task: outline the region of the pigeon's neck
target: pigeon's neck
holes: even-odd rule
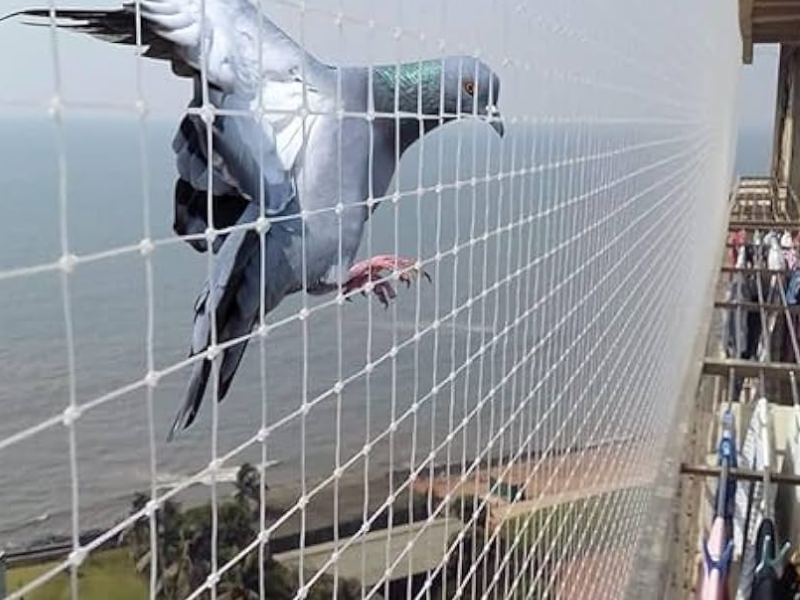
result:
[[[377,114],[376,125],[389,135],[391,140],[396,140],[399,131],[399,145],[401,154],[417,139],[450,119],[440,119],[442,64],[440,60],[432,60],[394,65],[378,66],[373,69],[373,89],[374,107]]]

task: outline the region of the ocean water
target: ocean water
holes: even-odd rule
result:
[[[434,282],[399,289],[394,306],[386,311],[374,300],[359,297],[341,307],[324,306],[302,322],[290,319],[305,303],[312,309],[332,299],[292,296],[267,318],[273,324],[289,318],[262,343],[251,342],[228,398],[220,405],[218,455],[254,436],[262,424],[276,424],[267,441],[270,486],[314,480],[331,473],[337,454],[344,463],[370,442],[369,460],[353,460],[350,471],[377,474],[421,460],[447,440],[448,431],[467,417],[468,425],[435,456],[437,464],[476,454],[490,434],[499,431],[521,396],[574,336],[578,321],[553,336],[544,335],[577,298],[600,285],[593,274],[562,289],[545,300],[532,325],[498,337],[525,309],[525,299],[538,298],[589,257],[618,224],[611,221],[582,240],[580,231],[628,197],[613,190],[549,213],[547,208],[596,188],[600,177],[612,179],[675,152],[680,146],[655,146],[619,160],[577,167],[561,159],[669,137],[665,131],[583,131],[512,128],[501,144],[485,126],[458,124],[429,136],[405,155],[396,180],[401,200],[381,206],[370,221],[359,254],[394,253],[431,260],[439,249],[446,254],[428,267]],[[154,241],[152,303],[148,298],[145,261],[135,248],[79,265],[68,281],[74,344],[74,394],[78,404],[92,403],[75,425],[76,472],[71,464],[69,430],[61,424],[51,425],[0,451],[0,546],[26,543],[37,537],[70,532],[72,483],[76,481],[81,529],[107,526],[126,515],[132,492],[147,489],[151,480],[150,425],[146,391],[141,387],[106,400],[109,393],[140,381],[147,371],[148,304],[154,317],[153,355],[156,369],[163,370],[185,359],[192,325],[192,306],[207,269],[206,258],[172,236],[172,190],[176,174],[170,147],[175,123],[149,122],[143,139],[136,120],[76,117],[66,119],[62,135],[66,159],[66,236],[70,251],[82,257],[138,244],[145,232],[144,185],[149,199],[148,228]],[[50,271],[0,279],[0,441],[58,416],[70,402],[70,370],[60,273]],[[52,123],[44,119],[3,120],[0,141],[0,272],[51,263],[61,255],[57,136]],[[164,440],[185,392],[187,369],[162,377],[153,392],[155,463],[159,480],[177,480],[206,466],[212,457],[211,406],[207,399],[197,423],[171,444]],[[544,410],[559,390],[547,385],[528,399],[531,418],[541,425],[533,444],[548,443],[557,427],[563,443],[590,442],[621,430],[604,415]],[[744,173],[764,171],[766,135],[741,138],[737,170]],[[525,349],[539,342],[541,359],[504,380]],[[499,179],[496,175],[533,164],[554,164],[546,176],[527,171]],[[565,405],[593,394],[598,381],[565,392]],[[256,444],[239,453],[228,466],[261,459],[261,446]],[[567,258],[546,253],[557,241],[578,237]],[[503,433],[496,453],[509,450],[525,424]],[[634,184],[644,189],[670,172],[667,164]],[[466,369],[458,369],[492,338],[500,340]],[[455,187],[452,183],[491,174],[491,182]],[[388,353],[394,344],[400,350],[364,374],[363,367]],[[328,392],[341,378],[351,378],[339,398]],[[543,215],[525,227],[508,227],[530,213]],[[499,391],[476,414],[471,412],[493,387]],[[318,399],[304,417],[298,411],[303,402]],[[447,317],[470,298],[477,299],[453,318]],[[415,399],[423,399],[415,417],[408,412]],[[538,266],[508,278],[535,260]],[[443,190],[414,193],[441,183]]]

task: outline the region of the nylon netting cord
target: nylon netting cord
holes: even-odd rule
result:
[[[0,266],[0,286],[37,286],[42,277],[58,277],[67,378],[43,419],[0,430],[0,460],[19,455],[27,445],[66,435],[65,465],[51,491],[68,513],[69,552],[6,597],[20,600],[67,576],[72,599],[81,599],[87,563],[144,518],[149,524],[149,566],[144,575],[149,598],[166,597],[162,575],[169,562],[161,539],[167,503],[199,495],[208,509],[208,565],[182,598],[223,598],[237,569],[256,557],[258,576],[250,597],[270,597],[274,559],[290,573],[285,583],[298,600],[324,589],[336,600],[388,598],[402,589],[406,600],[622,597],[630,581],[680,390],[680,381],[702,314],[702,291],[706,289],[727,194],[739,53],[736,7],[722,0],[645,5],[634,1],[400,2],[379,5],[358,0],[257,1],[258,13],[278,23],[300,45],[331,64],[366,65],[367,110],[353,110],[342,70],[337,69],[330,107],[320,110],[305,84],[296,107],[272,106],[268,83],[260,87],[253,110],[217,106],[209,87],[207,38],[201,36],[201,104],[187,108],[183,98],[172,108],[206,122],[208,229],[201,234],[173,235],[159,221],[164,160],[172,156],[151,142],[161,123],[156,90],[172,73],[148,60],[140,0],[135,0],[135,96],[125,103],[112,94],[73,99],[65,92],[75,65],[64,60],[80,44],[101,53],[108,45],[57,28],[55,0],[48,0],[53,96],[28,102],[0,95],[0,109],[47,111],[55,137],[58,253],[48,260]],[[335,232],[338,263],[347,263],[346,216],[352,209],[368,213],[357,260],[383,253],[413,258],[413,265],[368,275],[367,293],[389,282],[399,289],[388,310],[339,282],[328,295],[314,296],[302,261],[303,290],[270,313],[261,311],[251,333],[218,340],[213,292],[209,349],[191,358],[164,350],[164,339],[190,330],[164,321],[160,271],[201,263],[204,277],[214,278],[218,255],[180,254],[183,244],[253,229],[259,234],[260,305],[265,305],[269,227],[298,225],[301,256],[314,242],[304,224],[326,218]],[[329,149],[336,174],[326,188],[332,200],[284,217],[267,214],[266,166],[260,164],[259,221],[223,227],[215,225],[213,125],[226,118],[258,128],[277,116],[300,119],[301,152],[309,152],[315,119],[397,124],[389,152],[399,164],[384,192],[374,174],[381,141],[368,128],[367,198],[345,206],[351,148],[340,129]],[[84,176],[64,122],[79,112],[135,118],[136,165],[142,211],[141,237],[80,251],[82,229],[72,227],[73,184]],[[143,372],[128,367],[113,377],[83,366],[76,310],[96,301],[77,278],[92,267],[135,263],[141,277]],[[478,122],[450,124],[427,135],[422,72],[452,55],[482,59],[500,75],[504,138]],[[97,536],[81,535],[95,508],[90,490],[108,477],[82,448],[101,448],[89,419],[123,407],[137,415],[120,439],[139,431],[146,447],[146,475],[117,493],[147,490],[145,505],[102,522]],[[258,471],[255,535],[231,551],[226,530],[227,472],[251,461]],[[162,442],[188,373],[205,358],[213,363],[209,399],[184,440],[173,445]],[[220,404],[217,377],[225,350],[252,340],[227,400]],[[198,458],[168,486],[161,485],[176,447]],[[459,101],[455,113],[446,109],[442,68],[436,125],[478,110]],[[396,91],[389,108],[374,98],[375,79],[388,77]],[[415,71],[417,104],[411,109],[401,102],[400,91]],[[419,269],[431,274],[406,290],[400,278]],[[413,127],[421,138],[406,151],[399,132]],[[275,543],[293,526],[293,547],[276,549]],[[258,69],[268,61],[258,31]],[[310,67],[304,59],[297,77],[304,81]],[[320,541],[320,513],[330,531]],[[459,66],[459,83],[475,75]],[[213,0],[197,0],[200,16]]]

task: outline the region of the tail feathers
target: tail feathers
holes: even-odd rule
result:
[[[203,360],[194,366],[186,399],[182,407],[178,412],[168,435],[167,441],[172,441],[178,432],[187,428],[194,422],[203,398],[206,388],[211,369],[211,362],[207,360]]]
[[[212,284],[204,287],[195,304],[195,320],[191,356],[203,353],[210,343],[212,322],[211,306],[215,307],[217,343],[221,344],[244,337],[251,332],[259,313],[259,298],[261,270],[259,235],[253,230],[236,230],[228,235],[218,252]],[[210,359],[204,358],[194,366],[184,403],[177,415],[168,437],[172,440],[178,432],[190,426],[195,420],[203,400],[209,379],[214,371]],[[220,402],[226,396],[246,348],[247,341],[243,340],[224,349],[220,354],[217,372],[218,382],[217,389]],[[237,223],[253,222],[258,216],[258,206],[250,202]]]
[[[172,441],[180,431],[184,430],[191,426],[196,418],[203,400],[213,370],[211,361],[205,359],[194,365],[185,401],[181,408],[178,412],[168,435],[167,441]],[[245,340],[225,350],[223,354],[218,374],[218,398],[220,402],[226,397],[247,345],[247,341]]]
[[[221,363],[219,373],[219,397],[220,401],[226,396],[233,380],[233,378],[240,364],[248,342],[245,340],[226,350]],[[248,334],[252,328],[253,323],[251,323],[244,335]]]

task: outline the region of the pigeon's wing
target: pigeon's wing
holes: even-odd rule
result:
[[[145,56],[171,62],[174,72],[195,79],[194,98],[173,142],[180,179],[175,194],[175,229],[186,234],[199,234],[212,219],[215,229],[234,221],[238,226],[254,222],[261,216],[261,206],[268,217],[298,213],[300,204],[294,180],[315,127],[319,131],[323,113],[332,113],[335,103],[335,76],[333,70],[315,60],[246,0],[138,0],[113,10],[54,10],[57,25],[114,43],[141,46]],[[247,338],[259,313],[277,305],[286,290],[297,289],[298,265],[286,263],[278,269],[280,246],[274,231],[264,238],[253,229],[240,227],[216,239],[213,250],[216,254],[213,273],[197,300],[191,353],[194,357],[209,348],[212,336],[220,347],[218,397],[224,398],[244,352]],[[175,422],[173,433],[194,421],[214,367],[205,356],[195,364],[185,402]],[[267,299],[261,307],[262,275],[262,252],[270,273]],[[17,13],[47,20],[51,15],[49,8]],[[208,102],[216,109],[210,115],[204,108]],[[233,199],[227,212],[219,205]],[[200,239],[195,247],[201,251],[206,248]]]
[[[179,177],[176,182],[174,194],[174,214],[173,229],[176,235],[186,237],[186,241],[196,250],[202,253],[207,251],[207,244],[204,235],[207,229],[211,224],[208,213],[208,193],[196,189],[185,180]],[[216,230],[223,229],[234,226],[250,202],[244,198],[235,194],[216,194],[212,196],[213,225]],[[219,248],[223,239],[221,235],[214,245],[215,253]]]
[[[257,110],[255,103],[234,94],[226,95],[210,94],[221,110],[213,122],[210,148],[206,122],[192,111],[184,117],[173,142],[180,177],[196,191],[207,192],[210,183],[215,199],[236,196],[253,201],[264,200],[264,210],[267,217],[285,215],[296,193],[295,179],[309,142],[326,114],[333,110],[335,99],[322,92],[320,88],[308,84],[298,77],[289,81],[266,82],[260,100],[263,111],[259,120],[243,115],[252,114]],[[199,104],[202,93],[196,88],[193,104]],[[209,178],[208,168],[213,171]]]
[[[137,45],[137,38],[135,8],[124,4],[123,8],[110,10],[58,9],[55,13],[58,27],[85,33],[107,42],[126,45]],[[164,60],[173,60],[173,43],[157,35],[154,30],[143,22],[140,39],[143,55],[149,58]],[[49,8],[37,8],[17,11],[0,17],[0,21],[20,16],[41,19],[48,19],[52,16]],[[30,25],[47,25],[47,23],[35,21]],[[183,75],[189,75],[185,68]]]
[[[225,91],[242,93],[246,90],[254,94],[264,78],[279,80],[290,77],[293,71],[303,70],[306,61],[314,61],[293,40],[268,19],[248,0],[141,0],[125,3],[118,9],[93,10],[73,9],[56,9],[54,13],[59,26],[88,34],[108,42],[129,45],[141,44],[147,57],[171,61],[180,74],[199,73],[205,56],[205,73],[210,85]],[[52,15],[49,8],[22,10],[7,16],[23,16],[47,19]]]
[[[210,158],[204,146],[206,142],[206,124],[197,114],[189,115],[183,122],[174,143],[181,177],[197,190],[206,190],[208,186],[207,164],[214,164],[213,193],[223,195],[235,193],[251,200],[261,197],[265,183],[254,174],[262,174],[267,186],[288,184],[286,172],[295,170],[302,157],[304,146],[321,114],[332,114],[335,104],[335,76],[333,70],[316,60],[266,17],[248,0],[140,0],[123,4],[121,8],[105,10],[55,9],[53,13],[59,26],[114,43],[130,45],[142,44],[144,56],[171,61],[176,74],[193,76],[199,85],[201,68],[210,87],[206,96],[198,84],[195,89],[194,108],[200,107],[205,96],[217,107],[259,116],[258,121],[242,117],[216,117],[213,124],[215,150]],[[279,214],[287,202],[272,203],[272,198],[286,198],[285,190],[274,190],[267,207],[268,213]],[[25,9],[13,14],[48,20],[51,16],[51,9]]]

